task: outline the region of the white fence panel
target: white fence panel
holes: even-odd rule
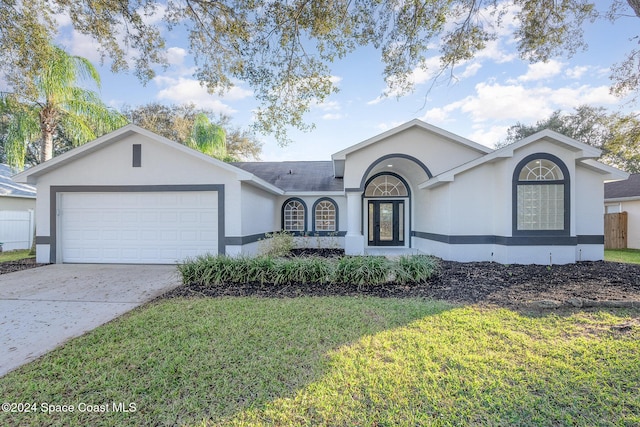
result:
[[[7,251],[19,249],[31,249],[34,233],[35,222],[33,209],[26,211],[0,211],[0,243],[2,243],[2,250]]]

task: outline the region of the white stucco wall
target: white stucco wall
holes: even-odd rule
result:
[[[575,185],[577,198],[574,205],[575,209],[573,217],[575,222],[575,229],[576,235],[604,235],[604,225],[602,203],[604,199],[604,183],[601,175],[597,173],[582,167],[577,167],[575,171]]]
[[[360,186],[363,177],[367,168],[381,158],[393,153],[400,153],[409,155],[422,161],[434,176],[442,172],[479,157],[483,154],[476,150],[457,142],[447,139],[442,136],[417,127],[413,127],[347,155],[345,165],[344,188],[356,188]]]
[[[239,216],[235,211],[232,215],[241,217],[241,235],[231,237],[248,237],[276,231],[280,229],[277,212],[278,208],[277,197],[250,184],[242,182],[241,187],[241,209]],[[227,245],[227,255],[254,255],[258,253],[260,248],[259,241],[255,241],[246,243],[242,245]]]
[[[36,216],[36,228],[38,236],[50,236],[50,216],[49,211],[51,186],[89,186],[178,185],[223,184],[225,193],[225,236],[240,236],[242,232],[242,217],[236,213],[241,211],[241,186],[235,173],[219,168],[209,162],[148,138],[139,134],[134,134],[117,141],[103,144],[96,150],[38,177],[37,185]],[[141,167],[132,167],[132,144],[141,144]],[[49,245],[37,245],[37,258],[39,262],[49,262]]]
[[[603,175],[585,167],[576,167],[576,152],[543,139],[516,150],[513,157],[496,160],[457,174],[454,181],[438,186],[421,190],[426,194],[416,198],[418,212],[415,216],[414,227],[416,231],[453,237],[466,236],[494,236],[508,238],[513,237],[512,215],[513,173],[519,162],[531,154],[548,153],[558,157],[568,169],[570,182],[569,194],[570,200],[570,236],[588,236],[592,239],[603,234],[602,206],[603,194]],[[412,240],[415,247],[426,253],[457,261],[470,261],[491,260],[504,263],[564,264],[569,262],[603,259],[603,244],[513,246],[497,244],[449,244],[417,237]]]

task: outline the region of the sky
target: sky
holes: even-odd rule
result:
[[[412,78],[415,84],[413,92],[399,98],[388,90],[382,76],[383,67],[379,52],[371,48],[362,48],[332,65],[332,75],[340,92],[330,96],[324,103],[314,105],[305,120],[316,125],[311,132],[291,131],[289,135],[293,142],[285,147],[279,146],[271,136],[257,135],[263,144],[262,161],[309,160],[330,160],[332,154],[416,118],[489,147],[505,139],[508,128],[517,123],[531,124],[548,117],[557,109],[569,113],[582,104],[605,107],[612,111],[629,111],[638,108],[609,94],[611,66],[624,60],[626,54],[638,43],[630,39],[637,34],[638,18],[630,16],[612,23],[604,20],[583,26],[588,49],[569,58],[555,58],[545,63],[529,63],[518,58],[512,34],[513,25],[509,19],[498,38],[471,60],[454,69],[455,80],[446,79],[433,84],[433,74],[419,70],[414,71]],[[247,127],[251,124],[254,110],[258,105],[249,86],[240,81],[224,96],[209,95],[193,76],[193,60],[188,51],[188,42],[181,31],[164,32],[167,42],[167,55],[170,65],[166,70],[159,69],[156,77],[144,86],[132,72],[113,74],[109,69],[109,64],[100,65],[95,42],[73,30],[64,17],[59,17],[60,34],[57,43],[71,53],[87,58],[97,65],[102,79],[101,96],[106,103],[116,108],[142,105],[152,102],[171,104],[190,103],[231,117],[233,126]],[[438,49],[435,45],[427,62],[438,64]]]

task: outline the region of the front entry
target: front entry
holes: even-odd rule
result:
[[[405,234],[404,221],[405,217],[403,200],[370,200],[368,203],[368,246],[405,246],[404,232]]]

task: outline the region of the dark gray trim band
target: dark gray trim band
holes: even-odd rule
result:
[[[49,236],[36,236],[35,239],[35,243],[38,244],[51,244],[51,237]]]
[[[225,239],[225,245],[244,245],[256,242],[265,239],[267,234],[272,232],[266,233],[260,233],[251,235],[243,236],[227,236]]]
[[[578,242],[576,243],[581,244],[604,244],[604,235],[580,235],[578,237],[577,235]]]
[[[256,242],[267,238],[266,234],[280,232],[278,231],[271,232],[265,233],[260,233],[252,235],[244,236],[229,236],[225,238],[226,245],[244,245]],[[305,236],[312,237],[344,237],[347,232],[345,231],[331,232],[320,231],[312,233],[307,231],[306,233],[300,232],[288,232],[297,237],[301,237]]]
[[[225,188],[224,184],[195,184],[191,185],[112,185],[62,186],[51,186],[50,191],[50,263],[56,263],[57,239],[57,193],[87,192],[85,193],[100,192],[162,192],[205,191],[213,191],[217,192],[218,198],[218,254],[225,254],[225,198],[224,196]]]
[[[516,236],[512,237],[506,236],[482,235],[445,235],[416,231],[412,231],[410,236],[454,245],[463,244],[496,244],[504,246],[575,246],[579,244],[604,244],[604,236],[600,235],[582,235],[574,237],[568,236]]]

